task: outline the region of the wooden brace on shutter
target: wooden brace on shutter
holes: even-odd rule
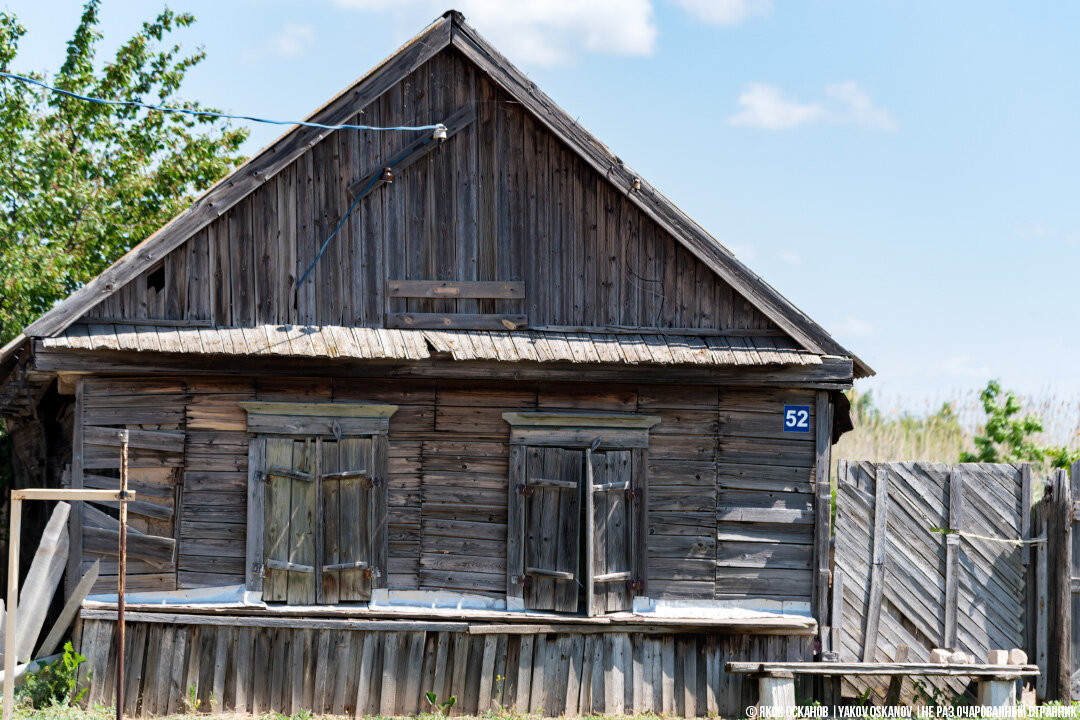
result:
[[[582,591],[589,616],[631,609],[633,595],[647,594],[647,464],[648,430],[660,420],[653,416],[599,413],[540,413],[505,413],[503,417],[511,424],[508,532],[507,601],[521,603],[528,609],[576,612]]]
[[[256,433],[249,445],[248,527],[247,538],[247,589],[262,592],[264,601],[299,604],[369,601],[372,588],[385,587],[387,552],[387,435],[389,418],[397,406],[332,404],[240,403],[248,413],[248,430]]]

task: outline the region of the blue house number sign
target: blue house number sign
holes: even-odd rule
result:
[[[809,419],[810,411],[810,406],[806,405],[784,405],[784,416],[783,429],[785,433],[810,433]]]

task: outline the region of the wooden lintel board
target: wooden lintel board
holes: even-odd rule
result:
[[[387,293],[389,297],[421,298],[488,299],[520,299],[526,296],[525,281],[463,281],[441,280],[388,280],[387,285]]]
[[[1037,665],[944,664],[922,663],[872,663],[850,662],[728,662],[725,667],[729,673],[757,673],[790,672],[795,674],[836,676],[840,675],[887,676],[902,675],[927,676],[988,677],[994,678],[1005,677],[1036,676],[1040,673]]]
[[[397,411],[398,406],[389,404],[349,403],[304,403],[249,401],[242,401],[237,404],[250,414],[291,415],[325,417],[389,418]]]
[[[551,412],[507,412],[502,414],[503,419],[512,426],[523,428],[531,427],[538,428],[604,428],[649,429],[662,421],[659,416],[618,413],[573,413]]]
[[[104,490],[61,489],[43,488],[27,488],[11,491],[12,499],[23,500],[58,501],[92,501],[105,502],[122,500],[120,491]],[[128,491],[126,499],[131,500],[137,494],[133,491]]]

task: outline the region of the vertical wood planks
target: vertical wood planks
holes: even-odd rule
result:
[[[959,466],[949,472],[949,528],[952,532],[946,535],[945,610],[942,647],[955,649],[957,637],[957,615],[959,609],[960,539],[959,533],[963,526],[963,470]]]
[[[88,313],[89,317],[168,320],[229,327],[289,323],[381,327],[387,311],[505,312],[526,314],[533,325],[653,325],[670,327],[777,329],[775,325],[665,231],[456,50],[446,48],[374,98],[363,98],[341,118],[374,125],[423,124],[444,120],[457,107],[475,105],[476,121],[363,199],[348,219],[349,185],[394,159],[411,138],[409,133],[330,132],[163,259],[164,287],[160,293],[147,282],[157,268],[141,273]],[[390,299],[386,279],[524,280],[529,290],[524,300]],[[343,224],[312,276],[299,289],[294,285],[340,220]]]
[[[873,550],[869,595],[864,632],[862,658],[863,662],[873,662],[878,645],[878,637],[885,567],[889,489],[889,469],[879,466],[875,481],[875,492],[874,521],[872,538]]]
[[[827,391],[817,391],[816,396],[815,441],[815,478],[814,533],[814,580],[812,600],[813,614],[821,628],[827,627],[828,609],[829,566],[831,479],[831,459],[833,408]]]

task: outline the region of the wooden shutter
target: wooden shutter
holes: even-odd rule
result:
[[[645,457],[642,451],[608,450],[602,452],[588,451],[586,495],[587,536],[590,551],[587,558],[586,601],[588,615],[631,610],[633,596],[644,592],[644,555],[641,549],[646,528],[643,462]]]
[[[315,567],[316,562],[315,531],[316,505],[315,460],[315,444],[313,440],[267,437],[264,441],[263,468],[258,480],[265,483],[264,497],[265,517],[263,599],[268,602],[285,602],[289,604],[312,604],[316,602]]]
[[[527,609],[577,612],[581,578],[579,572],[580,534],[580,481],[583,473],[584,453],[578,450],[530,447],[525,452],[525,482],[512,490],[524,499],[522,510],[524,523],[523,553],[524,571],[517,579],[522,585],[524,604]]]
[[[372,581],[375,572],[373,561],[373,492],[383,484],[374,471],[374,443],[371,437],[321,441],[319,477],[322,501],[321,524],[321,603],[368,601],[371,595]]]

